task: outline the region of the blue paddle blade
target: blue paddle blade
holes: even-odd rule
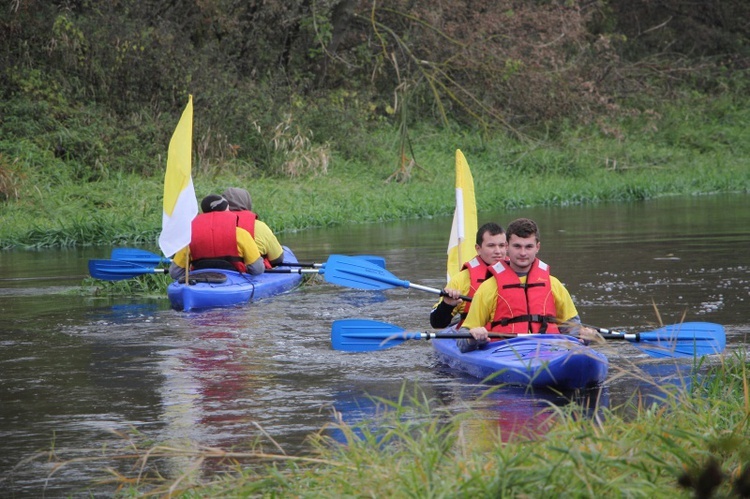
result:
[[[384,257],[372,255],[353,255],[354,258],[358,258],[363,259],[375,265],[384,269],[386,268],[386,262]]]
[[[112,250],[111,257],[112,260],[118,260],[130,262],[136,264],[147,266],[156,266],[162,264],[167,264],[171,262],[170,259],[154,253],[145,250],[134,248],[116,248]]]
[[[394,325],[377,321],[360,319],[344,319],[334,321],[331,333],[332,347],[336,350],[355,352],[363,352],[381,350],[396,346],[408,340],[420,338],[420,333],[410,333],[399,327]]]
[[[726,346],[725,328],[720,324],[705,322],[687,322],[662,327],[653,331],[639,333],[634,343],[635,346],[652,357],[662,358],[697,357],[722,353]]]
[[[365,255],[355,255],[350,258],[355,258],[362,259],[372,264],[385,269],[386,264],[385,262],[385,258],[379,256]],[[281,265],[285,266],[300,267],[311,267],[323,269],[326,267],[326,263],[300,262],[285,262]]]
[[[89,273],[92,277],[103,280],[114,281],[132,278],[145,274],[166,273],[166,269],[157,269],[136,264],[126,261],[97,259],[93,259],[88,262]]]
[[[326,263],[324,275],[326,282],[347,287],[364,290],[383,290],[395,287],[409,287],[410,283],[399,279],[385,269],[362,258],[340,255],[331,255]]]

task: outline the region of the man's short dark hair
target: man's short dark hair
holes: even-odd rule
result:
[[[488,222],[490,223],[486,223],[479,228],[476,235],[476,245],[481,246],[483,241],[484,234],[488,232],[490,236],[493,236],[505,233],[503,227],[498,224],[493,222]]]
[[[533,220],[526,218],[519,218],[510,223],[507,230],[506,235],[509,241],[512,235],[516,235],[520,238],[527,238],[534,235],[538,243],[540,239],[540,233],[537,225]]]

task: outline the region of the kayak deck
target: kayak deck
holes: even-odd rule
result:
[[[229,270],[217,269],[202,269],[189,272],[189,284],[175,281],[168,286],[167,293],[172,308],[179,311],[185,311],[241,305],[284,293],[298,286],[304,276],[298,273],[266,273],[256,276]],[[292,251],[284,246],[284,261],[288,263],[294,263],[298,261]],[[289,268],[291,267],[282,265],[277,268]]]
[[[604,355],[580,343],[576,338],[559,334],[530,334],[496,342],[491,342],[484,348],[461,354],[454,339],[433,339],[432,344],[440,360],[451,367],[481,379],[489,378],[494,383],[528,386],[539,388],[543,387],[561,390],[571,390],[595,386],[602,383],[606,378],[608,370],[608,360]]]

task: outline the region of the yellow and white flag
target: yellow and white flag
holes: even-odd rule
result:
[[[464,263],[476,255],[475,242],[477,228],[477,215],[473,177],[463,153],[457,148],[455,161],[456,173],[456,205],[448,248],[447,275],[448,280],[459,272]]]
[[[187,105],[169,143],[164,189],[162,230],[159,239],[159,245],[164,255],[170,257],[190,243],[191,239],[191,222],[198,213],[198,206],[191,175],[192,149],[193,108],[191,94]]]

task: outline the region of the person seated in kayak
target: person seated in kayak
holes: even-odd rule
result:
[[[209,268],[232,270],[257,275],[262,274],[265,269],[263,259],[254,240],[246,230],[238,226],[238,216],[229,210],[228,201],[221,196],[213,194],[205,197],[201,203],[202,212],[193,219],[191,226],[191,241],[189,245],[176,253],[172,260],[169,271],[171,277],[177,281],[185,276],[185,269],[188,263],[188,249],[191,270]]]
[[[229,202],[229,209],[238,215],[239,219],[239,226],[248,231],[255,241],[261,254],[263,257],[266,268],[271,268],[279,265],[283,263],[284,255],[284,251],[276,236],[267,224],[258,219],[257,214],[252,211],[252,200],[248,191],[244,189],[233,187],[229,187],[221,194]]]
[[[540,248],[540,233],[535,222],[524,217],[511,222],[506,231],[508,260],[502,260],[489,267],[492,276],[479,286],[472,300],[472,304],[460,331],[470,333],[471,337],[458,339],[457,344],[462,353],[487,345],[489,333],[525,334],[532,333],[551,333],[576,334],[583,340],[595,339],[598,335],[594,329],[582,326],[578,312],[567,290],[558,279],[550,274],[549,266],[536,256]]]
[[[465,302],[458,297],[461,295],[473,297],[480,284],[493,275],[488,271],[490,266],[506,258],[507,245],[505,232],[502,226],[492,221],[481,226],[477,231],[475,248],[477,252],[476,256],[464,264],[461,271],[452,277],[444,290],[447,296],[442,297],[433,308],[430,314],[430,323],[432,327],[441,329],[450,326],[456,314],[460,314],[460,320],[464,320],[470,308],[471,302]]]

